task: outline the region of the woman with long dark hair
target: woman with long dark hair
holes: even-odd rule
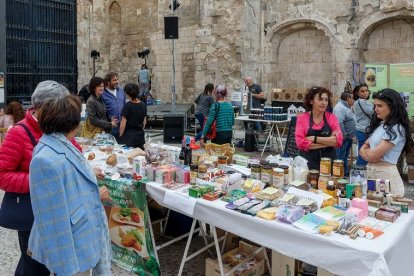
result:
[[[390,193],[404,196],[404,185],[396,165],[401,154],[410,151],[413,144],[410,134],[409,117],[403,101],[399,93],[389,88],[378,91],[373,97],[375,107],[375,111],[367,132],[369,138],[362,146],[359,152],[362,158],[368,162],[367,171],[368,179],[379,179],[390,180]]]
[[[356,120],[356,136],[358,143],[358,151],[365,142],[367,138],[367,128],[370,124],[374,111],[374,107],[373,103],[369,101],[369,93],[367,84],[363,83],[356,86],[353,91],[353,97],[355,101],[353,107],[354,112]],[[356,164],[359,165],[366,165],[367,163],[359,154]]]
[[[209,114],[209,111],[211,106],[215,101],[212,95],[212,93],[214,89],[214,85],[211,83],[207,83],[204,88],[204,92],[198,96],[195,100],[195,104],[196,102],[197,106],[195,109],[195,117],[198,121],[201,127],[201,131],[196,135],[196,141],[198,141],[202,135],[202,131],[204,126],[204,123]]]

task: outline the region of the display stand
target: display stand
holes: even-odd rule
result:
[[[276,141],[279,148],[281,152],[283,151],[283,147],[282,138],[281,138],[284,134],[287,125],[290,121],[290,119],[282,121],[258,120],[260,119],[249,119],[248,116],[239,116],[235,118],[235,119],[239,121],[248,122],[261,122],[266,123],[271,125],[271,127],[261,154],[262,157],[263,155],[268,143],[273,141],[274,135],[275,130],[276,132]],[[283,130],[281,132],[280,129],[281,126],[283,126]]]

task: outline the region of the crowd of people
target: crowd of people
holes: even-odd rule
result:
[[[146,124],[147,106],[140,98],[140,86],[133,83],[126,84],[123,90],[119,85],[119,76],[115,73],[109,73],[104,78],[92,77],[87,88],[90,94],[86,101],[87,120],[81,127],[81,99],[71,94],[65,87],[54,81],[45,81],[38,84],[31,98],[33,107],[24,112],[21,104],[11,101],[0,120],[0,127],[10,128],[0,148],[0,187],[5,193],[0,210],[0,226],[17,230],[21,254],[15,275],[90,275],[110,275],[111,253],[107,222],[101,201],[108,193],[97,185],[97,179],[102,177],[102,172],[92,170],[74,138],[79,133],[87,137],[102,132],[112,133],[120,144],[143,149],[145,142],[144,129]],[[375,93],[371,103],[367,84],[356,86],[353,93],[343,92],[339,101],[330,113],[332,92],[322,87],[311,87],[303,100],[306,112],[297,117],[295,137],[301,156],[307,159],[309,169],[319,169],[320,158],[343,159],[345,164],[345,174],[349,175],[348,159],[354,138],[358,141],[359,154],[357,164],[367,166],[368,178],[381,178],[391,180],[391,193],[404,196],[404,186],[396,165],[401,155],[411,149],[413,145],[407,112],[401,97],[396,91],[387,88]],[[208,137],[216,144],[233,143],[234,112],[232,104],[227,100],[228,90],[224,85],[208,83],[201,94],[196,97],[195,115],[202,129],[196,136],[202,146]],[[265,98],[260,86],[253,83],[251,77],[244,77],[245,82],[260,103]],[[210,136],[213,129],[215,134]]]
[[[345,176],[349,175],[348,159],[353,139],[357,138],[359,151],[357,165],[367,165],[367,179],[375,179],[379,178],[391,180],[391,193],[404,196],[404,185],[400,174],[396,165],[400,157],[411,150],[413,143],[411,136],[409,117],[402,98],[399,93],[392,89],[387,88],[379,91],[373,95],[374,104],[369,101],[369,93],[367,84],[362,84],[355,87],[352,94],[348,92],[343,92],[339,101],[331,112],[326,111],[331,104],[332,93],[327,89],[322,87],[312,87],[308,92],[305,98],[304,105],[307,112],[298,116],[295,134],[296,142],[301,156],[308,160],[308,169],[319,169],[321,158],[343,159],[345,167]]]

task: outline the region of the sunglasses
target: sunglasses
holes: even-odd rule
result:
[[[371,77],[367,77],[367,80],[372,82],[375,81],[376,78],[373,76]]]

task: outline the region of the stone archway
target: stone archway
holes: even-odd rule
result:
[[[267,56],[268,62],[267,82],[278,87],[308,87],[312,85],[319,85],[331,88],[333,75],[332,70],[335,59],[331,47],[332,43],[337,43],[337,39],[333,35],[331,28],[317,21],[302,20],[290,21],[277,26],[270,27],[267,31],[269,33],[268,38]]]
[[[373,62],[382,63],[406,63],[414,61],[414,17],[408,18],[399,18],[394,18],[381,21],[374,24],[368,29],[361,41],[360,56],[365,63]]]
[[[109,32],[107,38],[110,45],[109,54],[109,71],[119,72],[121,66],[122,60],[122,44],[121,37],[122,31],[121,22],[122,14],[121,7],[117,1],[113,1],[109,7],[109,27],[110,25]]]

